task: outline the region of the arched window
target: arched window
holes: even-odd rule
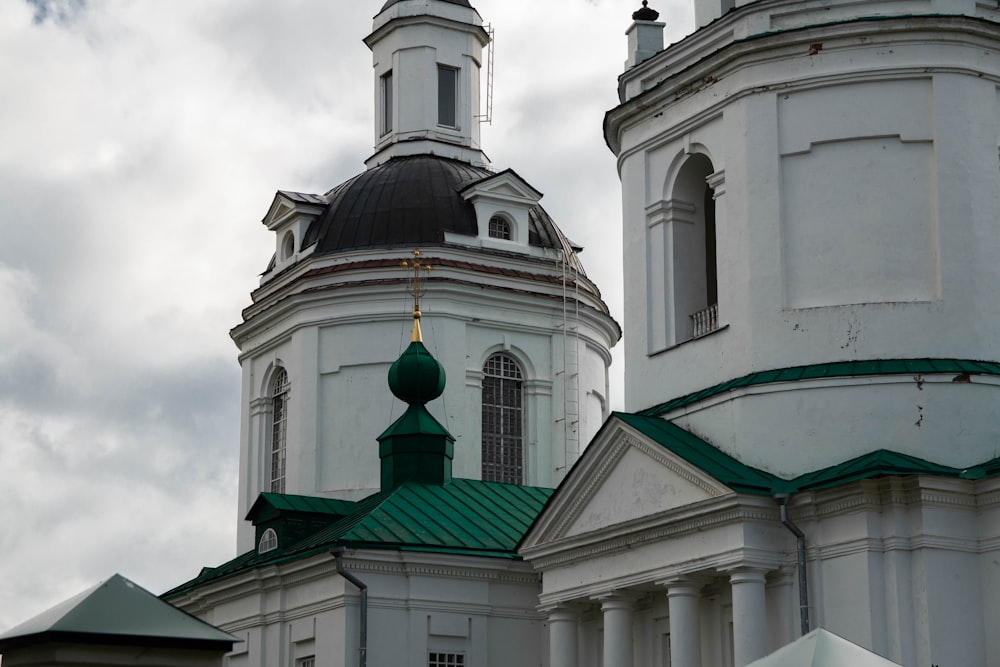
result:
[[[494,238],[507,240],[511,240],[511,227],[509,222],[500,216],[492,216],[489,222],[489,237]]]
[[[716,173],[711,160],[704,154],[696,153],[684,157],[664,200],[649,209],[647,224],[647,245],[653,252],[663,252],[663,261],[647,262],[647,285],[649,300],[648,340],[650,354],[720,329],[718,299],[719,293],[717,252],[716,195],[715,188],[724,184],[722,172]]]
[[[294,241],[295,241],[293,232],[289,231],[285,233],[282,241],[281,260],[284,261],[289,259],[294,253]]]
[[[277,534],[273,528],[268,528],[262,533],[258,546],[258,553],[261,554],[277,549],[278,543]]]
[[[523,483],[524,475],[523,433],[524,429],[523,398],[523,375],[515,359],[505,353],[498,353],[489,357],[483,369],[484,375],[482,385],[482,480],[518,484]]]
[[[283,368],[277,370],[271,384],[271,419],[270,476],[270,492],[275,493],[285,493],[285,485],[287,422],[288,392],[288,378],[287,373]]]

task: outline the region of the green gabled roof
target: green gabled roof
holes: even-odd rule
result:
[[[807,473],[788,480],[746,465],[699,437],[663,418],[615,412],[614,417],[631,426],[681,458],[737,492],[759,495],[819,490],[874,477],[885,476],[924,475],[974,480],[1000,475],[1000,456],[964,470],[938,464],[913,456],[884,449],[873,451],[838,464]]]
[[[824,489],[872,477],[891,475],[928,475],[958,478],[963,476],[963,471],[958,469],[933,463],[920,458],[884,449],[880,449],[827,468],[801,475],[790,481],[797,491]]]
[[[296,512],[337,516],[345,516],[356,510],[357,502],[310,496],[264,492],[260,494],[247,514],[246,519],[250,520],[263,514],[270,514],[269,510],[273,510],[273,514],[284,512]]]
[[[60,641],[65,641],[120,645],[140,645],[152,647],[204,649],[226,652],[230,650],[236,638],[178,609],[120,575],[116,575],[0,635],[0,652],[21,646]]]
[[[772,495],[776,493],[789,491],[789,482],[767,472],[746,465],[690,432],[662,418],[615,412],[614,417],[631,426],[689,463],[702,470],[718,481],[738,492],[759,495]]]
[[[987,477],[992,477],[1000,475],[1000,456],[986,462],[969,468],[962,471],[962,477],[966,479],[981,479]]]
[[[178,596],[203,584],[267,565],[274,565],[301,559],[326,552],[336,544],[364,548],[447,553],[496,558],[519,559],[516,546],[553,493],[553,489],[460,479],[443,485],[407,483],[389,491],[377,493],[355,504],[354,511],[297,543],[262,554],[251,551],[215,568],[204,568],[198,577],[162,594],[167,599]]]
[[[1000,375],[1000,362],[947,359],[887,359],[883,360],[849,361],[817,364],[757,372],[718,384],[651,407],[636,413],[645,416],[657,416],[739,388],[765,384],[825,378],[883,375],[916,374],[939,374]]]

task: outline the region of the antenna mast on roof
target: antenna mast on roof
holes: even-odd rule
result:
[[[491,125],[492,121],[494,78],[494,55],[495,33],[494,29],[490,23],[483,27],[487,31],[489,38],[489,42],[487,52],[486,91],[486,109],[485,114],[476,115],[476,118],[481,122],[485,122]]]

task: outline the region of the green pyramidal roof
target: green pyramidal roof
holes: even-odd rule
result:
[[[141,645],[149,647],[202,649],[228,651],[238,639],[176,608],[120,575],[116,574],[109,579],[83,592],[0,635],[0,653],[19,646],[56,641],[62,641],[123,645]]]

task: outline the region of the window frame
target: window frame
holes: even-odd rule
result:
[[[258,554],[262,554],[277,550],[278,546],[278,537],[276,531],[272,528],[267,528],[261,535],[257,550]]]
[[[459,80],[459,69],[438,63],[437,68],[437,126],[453,129],[459,129],[458,116]],[[451,88],[451,101],[450,107],[442,97],[449,91],[442,90],[442,81],[449,81]],[[450,110],[450,120],[444,112]]]
[[[490,239],[513,241],[513,226],[509,220],[500,215],[494,215],[489,218],[487,234]],[[495,223],[497,223],[496,227],[503,226],[503,232],[495,234]]]
[[[380,105],[381,109],[380,120],[380,136],[383,137],[393,131],[393,118],[394,104],[393,81],[393,72],[391,69],[380,76]]]
[[[466,656],[464,651],[433,651],[428,651],[428,667],[467,667]]]
[[[286,481],[288,407],[289,399],[289,384],[287,371],[283,367],[279,367],[275,371],[270,384],[271,389],[269,398],[271,406],[271,416],[269,445],[268,490],[273,493],[285,493]]]
[[[525,375],[522,365],[513,355],[502,351],[490,354],[483,366],[481,405],[481,477],[483,481],[518,484],[524,484],[526,477],[525,461],[526,409]]]

